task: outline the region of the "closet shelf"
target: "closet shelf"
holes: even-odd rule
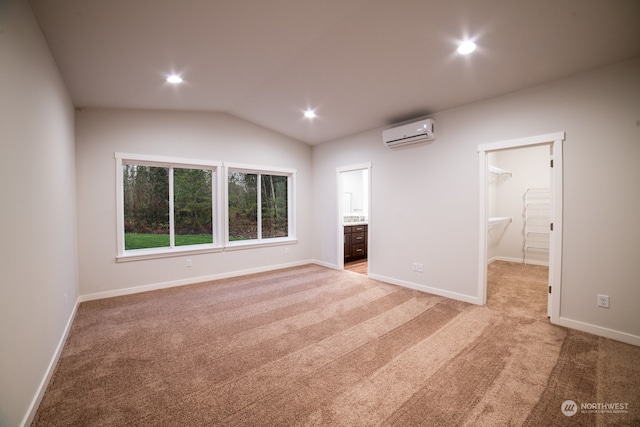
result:
[[[503,169],[490,165],[488,167],[488,171],[490,174],[497,175],[508,175],[510,178],[512,175],[512,173]]]
[[[550,188],[528,188],[525,193],[524,207],[525,211],[525,232],[524,255],[524,263],[527,264],[533,262],[548,262],[550,243],[550,233],[549,229],[550,219]]]
[[[495,184],[502,181],[509,179],[512,175],[512,173],[503,169],[490,165],[488,165],[489,182]]]
[[[492,217],[488,219],[488,223],[489,229],[491,229],[497,225],[511,223],[513,218],[509,217]]]

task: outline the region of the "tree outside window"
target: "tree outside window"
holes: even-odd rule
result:
[[[285,175],[279,175],[257,172],[243,172],[230,170],[228,174],[228,197],[229,241],[264,239],[289,237],[289,178]]]
[[[235,172],[229,172],[228,177],[228,195],[229,241],[242,240],[258,239],[257,193],[257,184],[258,174]]]
[[[172,247],[213,243],[213,170],[207,169],[150,166],[135,164],[123,164],[124,226],[124,233],[125,250]]]
[[[296,171],[291,169],[264,167],[233,163],[138,154],[115,153],[117,184],[117,261],[122,262],[174,256],[190,253],[205,253],[245,249],[255,247],[295,243],[295,183]],[[226,170],[226,176],[219,175],[221,170]],[[223,232],[228,238],[220,239]],[[223,225],[222,218],[228,222]],[[226,192],[221,191],[226,185]]]
[[[266,175],[262,175],[261,184],[262,218],[262,238],[268,238],[288,237],[288,177],[276,175]]]
[[[212,207],[213,175],[212,170],[176,168],[174,172],[174,206],[175,246],[183,246],[197,244],[213,244],[213,212]]]

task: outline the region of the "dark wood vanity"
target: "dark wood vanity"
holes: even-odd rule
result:
[[[362,225],[344,225],[344,262],[351,261],[367,257],[368,224]]]

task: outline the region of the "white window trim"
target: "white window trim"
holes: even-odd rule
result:
[[[239,250],[293,244],[297,243],[296,230],[296,180],[297,170],[293,169],[194,159],[116,152],[115,156],[117,253],[116,262],[123,262],[154,259],[197,254]],[[146,166],[171,167],[213,168],[215,182],[212,206],[214,221],[213,244],[181,246],[129,250],[125,251],[124,238],[123,165],[130,163]],[[270,238],[229,242],[228,209],[228,173],[230,169],[237,172],[269,174],[288,177],[288,236],[283,238]],[[173,227],[173,212],[170,208],[171,227]],[[170,196],[170,205],[174,204]]]
[[[224,186],[224,244],[225,250],[237,250],[250,248],[274,246],[297,243],[296,232],[296,181],[297,169],[277,168],[266,166],[262,166],[228,162],[223,162]],[[230,171],[236,172],[249,173],[278,175],[288,177],[288,198],[287,202],[288,212],[288,236],[280,238],[262,238],[260,234],[258,239],[234,241],[229,241],[229,220],[228,197],[228,177]],[[260,199],[261,192],[258,188],[258,206],[261,206]],[[258,215],[258,224],[261,230],[261,224],[260,215]]]
[[[116,206],[117,252],[116,261],[121,262],[170,257],[191,254],[218,252],[223,250],[221,235],[222,225],[221,204],[221,183],[220,175],[222,168],[222,162],[171,157],[135,154],[116,152],[114,156],[116,160],[115,164],[116,188]],[[213,229],[213,244],[207,244],[131,250],[125,250],[124,234],[123,164],[134,163],[138,165],[162,167],[174,167],[209,168],[213,169],[214,181],[212,203],[212,212],[214,220]],[[173,229],[173,204],[172,197],[170,197],[170,225]],[[172,183],[170,177],[170,189]]]

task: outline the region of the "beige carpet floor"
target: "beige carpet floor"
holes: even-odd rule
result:
[[[545,317],[510,305],[499,288],[490,289],[488,307],[481,307],[378,282],[364,275],[309,265],[284,270],[90,302],[81,303],[58,364],[34,420],[34,426],[312,426],[465,426],[640,425],[640,348],[551,325]],[[561,412],[562,403],[568,399],[580,403],[627,403],[627,409],[620,413],[590,413],[580,410],[570,418]]]
[[[487,303],[488,307],[506,314],[540,320],[547,319],[548,281],[548,266],[528,265],[502,261],[497,261],[490,264],[487,271]]]

